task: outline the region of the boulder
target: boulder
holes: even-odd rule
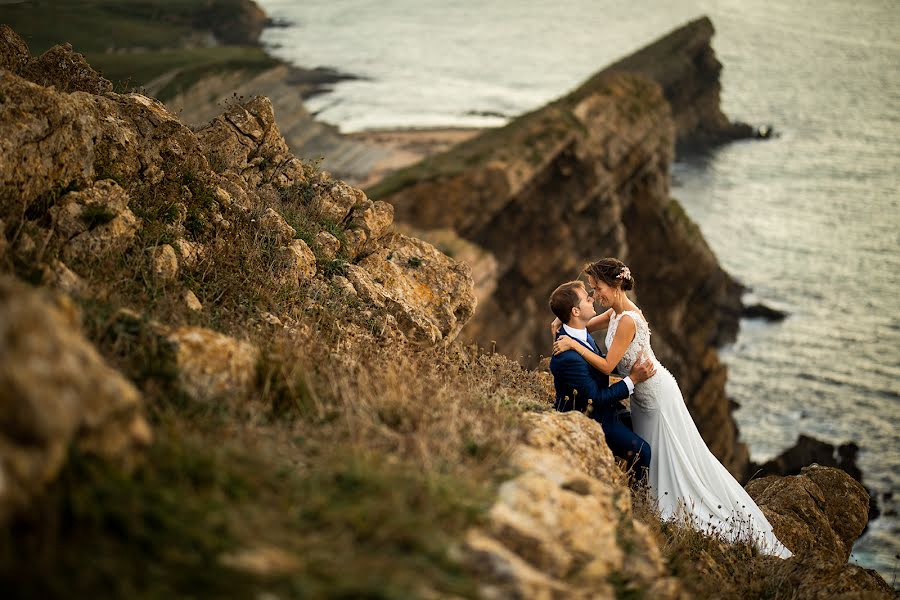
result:
[[[192,290],[185,290],[182,296],[183,301],[189,310],[197,312],[202,310],[203,308],[202,304]]]
[[[43,284],[57,289],[73,297],[85,297],[88,293],[88,286],[86,282],[61,261],[57,260],[53,260],[49,265],[45,265],[42,270],[42,282]]]
[[[174,241],[172,245],[177,252],[177,258],[178,264],[183,266],[188,269],[194,269],[206,255],[206,249],[202,244],[186,240],[182,238]]]
[[[847,562],[854,543],[866,526],[868,519],[869,496],[864,487],[843,471],[835,468],[813,465],[802,470],[800,475],[787,477],[767,477],[751,481],[745,488],[760,507],[772,525],[776,535],[793,553],[817,557],[822,560],[841,563]]]
[[[95,182],[81,191],[70,192],[61,197],[57,203],[48,210],[55,231],[63,240],[62,257],[67,260],[82,261],[114,252],[122,252],[131,244],[141,223],[128,207],[129,201],[128,193],[116,182],[108,179]]]
[[[264,235],[283,244],[288,243],[294,238],[295,230],[278,212],[271,208],[267,208],[259,220],[259,225]]]
[[[319,256],[326,260],[333,260],[341,248],[341,242],[333,235],[326,231],[320,231],[316,236],[314,242],[315,249]]]
[[[316,193],[311,203],[311,209],[318,217],[336,223],[343,223],[348,217],[355,206],[364,204],[368,200],[363,192],[341,181],[331,179],[327,171],[319,174],[319,180],[313,186]]]
[[[358,263],[347,267],[347,276],[359,295],[377,306],[386,308],[395,318],[401,330],[408,339],[423,345],[451,342],[474,312],[475,304],[471,272],[468,266],[448,257],[426,242],[397,234],[392,234],[381,248]]]
[[[295,239],[288,245],[281,248],[279,252],[278,275],[279,281],[292,285],[301,285],[316,275],[317,270],[315,255],[303,240]]]
[[[268,98],[257,96],[246,103],[230,105],[223,114],[212,120],[209,124],[197,131],[197,136],[210,163],[218,173],[230,172],[239,175],[251,190],[269,182],[279,187],[287,187],[305,180],[302,163],[291,154],[276,124],[271,102]]]
[[[179,267],[177,254],[172,246],[168,244],[159,245],[147,249],[150,261],[150,270],[154,277],[161,281],[167,281],[175,279],[178,274]]]
[[[237,340],[208,329],[197,327],[182,327],[165,333],[164,338],[173,359],[178,387],[191,398],[201,402],[208,402],[218,399],[238,396],[247,392],[252,384],[256,375],[256,366],[259,355],[257,349],[247,342]]]
[[[130,382],[109,366],[78,330],[78,316],[72,304],[63,297],[55,298],[35,291],[6,277],[0,277],[0,522],[23,509],[54,480],[62,468],[71,447],[109,459],[128,462],[136,450],[150,442],[152,432],[141,414],[141,395]]]
[[[402,223],[394,223],[394,230],[405,235],[423,240],[433,245],[440,251],[456,260],[466,263],[471,267],[474,281],[474,291],[478,305],[487,301],[496,290],[499,268],[497,259],[492,253],[477,245],[461,237],[452,228],[428,229],[421,229]]]
[[[374,202],[367,200],[354,209],[345,234],[347,239],[344,251],[352,258],[356,258],[377,248],[379,242],[389,230],[393,221],[393,208],[390,204],[380,201]]]
[[[647,528],[632,518],[630,494],[607,446],[600,425],[576,412],[527,415],[522,442],[512,451],[511,464],[519,474],[501,485],[497,499],[490,511],[485,526],[467,533],[466,548],[469,562],[482,572],[489,582],[483,592],[501,597],[589,598],[647,594],[655,598],[678,598],[681,588],[674,579],[666,577],[662,558],[655,540]]]

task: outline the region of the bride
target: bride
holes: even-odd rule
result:
[[[786,558],[793,555],[777,538],[765,516],[743,488],[707,448],[686,407],[676,380],[656,359],[650,346],[650,330],[642,312],[624,293],[633,288],[634,280],[627,266],[617,259],[605,258],[589,265],[585,270],[591,288],[606,311],[594,317],[588,324],[588,332],[608,327],[606,345],[609,350],[606,358],[588,351],[583,357],[594,367],[608,374],[616,368],[620,374],[627,374],[640,355],[654,362],[657,375],[636,385],[631,405],[633,427],[636,434],[648,441],[652,450],[649,478],[652,493],[664,520],[686,516],[697,530],[720,534],[729,541],[750,541],[763,553]],[[575,348],[579,344],[567,336],[560,336],[553,346],[554,354]]]

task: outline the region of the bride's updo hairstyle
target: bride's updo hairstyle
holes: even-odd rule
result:
[[[625,291],[633,290],[634,284],[634,279],[628,267],[622,262],[615,258],[603,258],[586,266],[584,270],[584,274],[594,277],[595,280],[602,281],[612,287],[618,287]]]

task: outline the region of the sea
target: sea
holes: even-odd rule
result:
[[[680,157],[672,167],[672,193],[697,223],[725,269],[749,288],[745,303],[759,302],[788,313],[782,322],[744,319],[736,342],[721,351],[729,370],[727,393],[741,405],[734,415],[754,460],[760,463],[794,444],[801,433],[835,444],[856,441],[865,482],[878,496],[883,513],[855,545],[850,561],[878,571],[896,588],[900,577],[900,238],[900,4],[895,0],[640,0],[636,2],[592,0],[256,0],[279,25],[265,30],[262,41],[270,54],[303,67],[327,67],[358,76],[306,101],[309,109],[344,132],[391,128],[499,126],[568,92],[593,73],[689,21],[707,14],[717,30],[712,44],[722,65],[722,106],[729,118],[774,128],[774,139],[735,142],[704,153]]]

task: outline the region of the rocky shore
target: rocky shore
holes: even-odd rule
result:
[[[595,422],[579,415],[550,412],[548,375],[460,341],[469,329],[492,335],[508,325],[487,323],[475,303],[480,292],[489,310],[512,284],[525,300],[514,320],[523,324],[540,310],[526,299],[558,268],[578,272],[572,244],[608,222],[606,237],[591,250],[626,256],[636,272],[663,253],[690,261],[690,270],[667,264],[639,280],[660,295],[639,296],[672,363],[695,357],[679,375],[694,399],[717,398],[723,373],[714,345],[728,335],[736,288],[667,191],[676,127],[661,87],[644,77],[610,72],[584,93],[462,144],[463,157],[487,159],[479,169],[451,154],[437,160],[438,177],[392,190],[390,204],[315,169],[290,151],[268,98],[233,101],[203,127],[191,129],[157,100],[138,93],[120,94],[67,46],[34,58],[13,30],[0,25],[0,522],[0,582],[15,597],[556,597],[892,597],[892,591],[876,573],[846,563],[850,547],[867,521],[867,494],[837,468],[813,467],[794,477],[767,477],[748,486],[795,557],[784,562],[663,522],[629,489]],[[497,276],[487,278],[422,239],[397,232],[395,214],[432,227],[442,224],[438,207],[424,201],[439,188],[454,221],[446,243]],[[546,263],[546,247],[534,247],[532,267],[516,254],[485,242],[492,227],[520,235],[556,236],[558,264]],[[722,430],[704,433],[733,469],[743,460],[725,403],[690,406]],[[509,332],[497,349],[534,349],[539,334]],[[476,214],[463,210],[472,180],[482,192]]]

